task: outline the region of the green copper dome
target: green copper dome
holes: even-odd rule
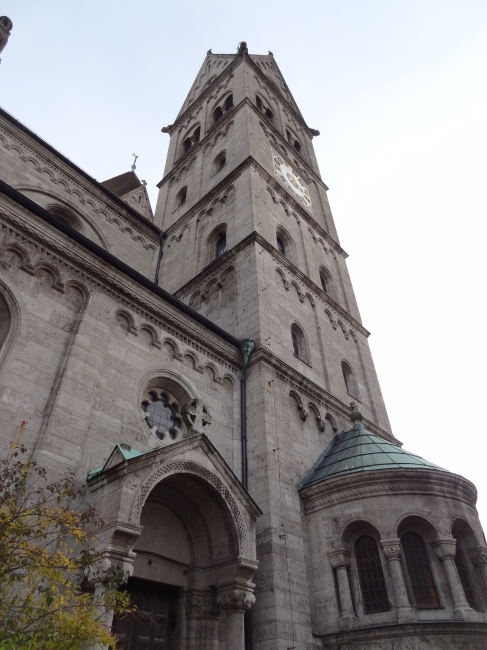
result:
[[[446,472],[446,470],[373,434],[365,429],[363,424],[356,422],[353,429],[347,432],[343,432],[335,437],[320,457],[312,469],[302,481],[299,487],[302,488],[320,481],[352,473],[385,469],[428,469]]]

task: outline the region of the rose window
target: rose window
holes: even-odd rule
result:
[[[177,436],[181,423],[181,419],[177,416],[178,406],[174,403],[171,404],[168,395],[162,392],[150,391],[148,395],[148,399],[142,402],[142,408],[148,426],[152,432],[161,440],[168,438],[174,440]]]

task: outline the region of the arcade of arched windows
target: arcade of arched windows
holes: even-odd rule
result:
[[[397,526],[394,536],[383,539],[379,531],[381,522],[366,520],[353,522],[346,527],[334,550],[328,554],[332,569],[335,573],[339,601],[337,605],[343,619],[397,611],[403,622],[422,619],[421,610],[438,610],[438,614],[447,607],[454,612],[467,620],[472,610],[483,610],[487,601],[487,549],[464,518],[454,520],[450,535],[445,538],[429,520],[419,515],[406,515]]]

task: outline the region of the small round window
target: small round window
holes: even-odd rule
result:
[[[168,439],[174,440],[177,436],[181,425],[181,419],[177,416],[178,406],[174,403],[171,404],[168,395],[163,392],[150,391],[147,399],[142,402],[142,407],[148,427],[155,436],[161,440]]]

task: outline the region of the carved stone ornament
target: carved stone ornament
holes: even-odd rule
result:
[[[130,576],[133,574],[133,567],[130,563],[114,562],[106,557],[105,557],[87,571],[86,582],[93,587],[98,584],[104,584],[114,580],[118,585],[125,584]]]
[[[246,611],[250,609],[255,602],[255,597],[250,591],[236,590],[226,591],[218,594],[217,599],[217,603],[224,611],[233,610],[237,610]]]
[[[335,569],[342,567],[349,567],[351,563],[351,553],[347,551],[343,550],[337,550],[329,553],[328,555],[332,568]]]
[[[455,559],[456,551],[456,541],[454,537],[450,538],[444,538],[440,539],[435,543],[433,545],[435,551],[439,558],[443,561],[448,558]]]
[[[384,554],[388,561],[393,560],[397,560],[401,558],[402,552],[400,542],[397,538],[397,540],[381,540],[381,542]]]
[[[471,558],[474,565],[478,567],[482,566],[487,565],[487,548],[479,546],[472,550],[469,554]]]
[[[196,398],[182,406],[181,413],[182,418],[188,429],[184,437],[186,438],[201,434],[205,426],[209,425],[212,421],[212,417],[207,408],[201,399]]]

